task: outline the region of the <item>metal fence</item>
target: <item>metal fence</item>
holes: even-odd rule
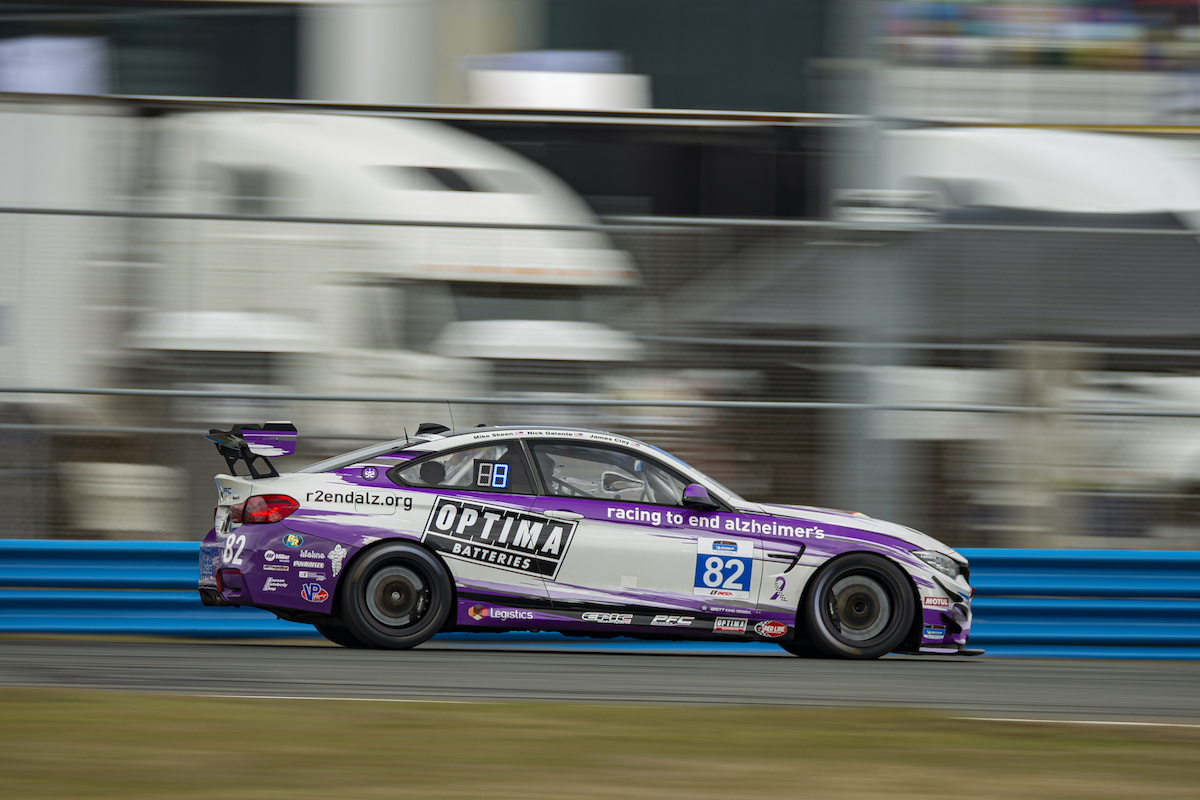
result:
[[[1199,548],[1200,530],[1200,274],[1195,234],[1161,219],[1135,219],[1098,228],[1094,219],[958,221],[903,226],[806,221],[621,218],[599,226],[423,225],[376,220],[8,206],[0,208],[6,238],[0,358],[11,382],[0,388],[2,463],[0,537],[197,539],[205,531],[213,502],[211,476],[223,466],[200,435],[210,427],[285,416],[297,422],[306,445],[287,468],[370,439],[392,438],[430,418],[460,427],[481,423],[558,422],[602,427],[648,440],[679,455],[751,499],[850,508],[913,525],[957,546]],[[589,319],[638,343],[633,355],[602,360],[443,356],[431,335],[398,355],[311,337],[327,350],[149,350],[129,344],[139,319],[165,307],[159,278],[186,269],[204,234],[157,227],[211,223],[258,226],[247,269],[275,248],[295,248],[312,227],[438,227],[450,230],[563,230],[602,235],[631,256],[641,277],[638,288],[603,292]],[[383,373],[402,358],[409,376],[472,365],[469,381],[404,380]],[[328,364],[353,355],[362,368],[356,384]],[[323,256],[333,261],[358,257],[346,243]],[[324,331],[315,319],[300,318],[310,333]],[[30,374],[63,376],[34,386]],[[53,362],[59,371],[27,368]]]

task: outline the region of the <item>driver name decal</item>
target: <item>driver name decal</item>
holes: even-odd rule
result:
[[[510,571],[539,575],[551,580],[555,578],[574,534],[577,523],[477,502],[438,497],[426,524],[422,540],[431,547],[447,555],[486,564]]]

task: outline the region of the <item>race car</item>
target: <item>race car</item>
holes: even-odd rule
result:
[[[866,659],[890,653],[977,655],[968,648],[972,594],[967,559],[935,539],[904,526],[849,512],[750,502],[681,460],[645,442],[601,431],[560,427],[480,427],[454,431],[433,422],[421,425],[413,435],[364,448],[281,475],[268,459],[295,453],[297,430],[289,423],[265,423],[210,432],[230,471],[215,477],[219,495],[214,527],[201,542],[199,592],[205,605],[258,606],[290,621],[311,624],[328,640],[347,647],[410,649],[442,631],[555,631],[572,636],[774,642],[793,655]]]

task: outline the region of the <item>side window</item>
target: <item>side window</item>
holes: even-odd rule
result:
[[[639,454],[604,446],[542,443],[533,445],[536,465],[548,494],[556,496],[645,503],[670,506],[680,506],[685,483],[675,475]]]
[[[397,483],[417,488],[453,488],[462,490],[524,494],[533,494],[532,485],[519,445],[512,443],[495,443],[441,454],[393,470],[390,476]]]

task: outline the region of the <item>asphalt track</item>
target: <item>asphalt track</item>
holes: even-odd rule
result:
[[[538,652],[455,645],[428,645],[408,652],[356,651],[323,644],[122,642],[0,639],[0,685],[83,688],[232,696],[456,701],[460,702],[545,701],[628,703],[674,703],[921,708],[992,717],[1200,723],[1200,664],[1193,662],[1044,661],[977,658],[938,659],[890,657],[872,663],[800,659],[772,652],[754,655],[612,653],[569,648]]]

